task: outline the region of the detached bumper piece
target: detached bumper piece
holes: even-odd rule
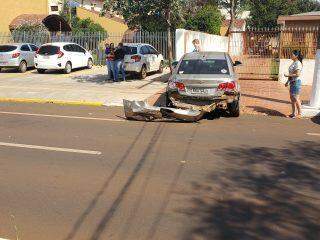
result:
[[[205,113],[197,110],[188,110],[172,108],[164,107],[157,107],[151,106],[144,101],[135,101],[123,100],[124,110],[126,118],[130,120],[146,121],[150,121],[168,119],[178,120],[188,122],[196,122],[201,119]]]

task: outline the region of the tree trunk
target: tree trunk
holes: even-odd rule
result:
[[[234,30],[235,22],[235,0],[231,0],[230,15],[230,31],[232,32]]]
[[[167,9],[166,17],[167,19],[167,34],[168,50],[168,56],[170,72],[172,72],[172,63],[173,57],[172,46],[172,42],[171,25],[171,10],[169,9]]]

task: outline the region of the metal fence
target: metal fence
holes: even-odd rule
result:
[[[108,33],[108,34],[100,32],[93,33],[91,32],[83,33],[61,32],[41,32],[19,31],[15,31],[13,32],[4,32],[0,33],[0,44],[15,43],[19,43],[23,42],[35,44],[39,46],[46,43],[55,42],[74,42],[84,47],[92,53],[96,64],[101,65],[105,65],[105,48],[104,46],[106,42],[117,44],[121,42],[126,43],[147,43],[153,45],[159,52],[163,54],[164,58],[168,59],[168,38],[167,32],[156,32],[136,31],[128,32],[124,34],[118,33]],[[175,56],[175,35],[173,32],[171,41],[172,45],[173,57]]]
[[[280,59],[289,59],[293,50],[300,50],[304,57],[308,59],[314,59],[317,48],[317,41],[319,34],[319,28],[315,27],[311,28],[286,28],[264,29],[257,29],[253,28],[242,31],[235,31],[230,33],[229,42],[229,52],[233,59],[241,61],[244,64],[236,69],[241,78],[246,79],[278,79]]]

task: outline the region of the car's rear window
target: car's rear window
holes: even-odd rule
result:
[[[0,45],[0,52],[9,52],[13,51],[17,49],[17,46],[7,45]]]
[[[132,55],[137,54],[137,47],[134,47],[124,46],[125,52],[127,55]]]
[[[229,73],[229,69],[227,61],[222,59],[196,59],[194,60],[183,60],[180,65],[178,72],[180,74],[221,74],[228,75]]]
[[[58,54],[58,53],[60,49],[58,46],[48,45],[40,47],[38,54],[43,55],[53,55]]]

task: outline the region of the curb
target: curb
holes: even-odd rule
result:
[[[0,102],[4,102],[29,103],[35,103],[46,104],[48,103],[62,105],[72,105],[77,106],[75,105],[82,106],[94,106],[98,107],[103,106],[104,103],[102,102],[96,102],[78,101],[65,101],[61,100],[45,99],[34,99],[16,98],[0,98]]]

